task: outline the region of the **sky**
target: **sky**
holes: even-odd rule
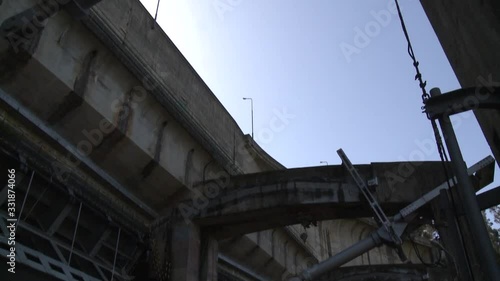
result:
[[[326,161],[330,164],[341,164],[336,150],[341,147],[354,164],[377,162],[439,160],[430,122],[421,111],[421,91],[415,78],[415,70],[407,51],[407,44],[392,0],[364,1],[357,0],[341,1],[319,0],[313,1],[281,0],[161,0],[158,13],[159,24],[236,121],[244,133],[251,134],[251,104],[242,97],[252,98],[254,105],[254,140],[274,158],[288,168],[323,165],[319,161]],[[460,88],[458,81],[418,0],[401,0],[400,4],[427,89],[439,87],[443,93]],[[465,160],[469,166],[492,154],[472,112],[453,116],[454,126]],[[158,0],[142,0],[143,4],[154,17]],[[286,115],[287,123],[277,129],[272,120]],[[489,188],[499,186],[500,181],[496,180]],[[500,172],[497,164],[495,174]]]

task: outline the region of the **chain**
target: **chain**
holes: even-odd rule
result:
[[[413,65],[416,69],[416,73],[415,80],[419,80],[419,85],[422,91],[422,100],[424,104],[430,97],[426,90],[426,81],[423,81],[422,76],[419,69],[419,64],[414,53],[412,46],[401,11],[398,1],[399,0],[395,0],[396,5],[402,28],[406,39],[408,43],[408,53],[413,61]],[[445,179],[448,185],[451,191],[451,186],[449,182],[448,171],[445,163],[448,162],[448,157],[445,150],[440,133],[435,120],[430,118],[427,114],[427,116],[431,121],[432,128],[434,133],[439,154],[443,167],[445,175]],[[453,177],[452,182],[456,181]]]
[[[397,7],[398,13],[403,31],[408,44],[408,53],[411,58],[413,61],[413,67],[414,65],[416,71],[415,80],[419,80],[419,85],[422,91],[422,100],[425,104],[425,102],[430,97],[425,88],[427,83],[426,81],[423,81],[422,76],[419,69],[419,63],[417,60],[413,50],[412,46],[407,29],[406,28],[404,21],[398,1],[399,0],[395,0],[395,2]]]
[[[450,179],[447,166],[446,165],[449,161],[449,159],[443,144],[441,135],[436,123],[435,119],[431,119],[425,111],[425,106],[422,106],[422,110],[426,113],[427,117],[431,122],[432,127],[436,141],[436,143],[441,161],[444,174],[446,180],[454,211],[457,212],[449,179]],[[410,39],[404,21],[398,1],[399,0],[395,0],[396,5],[402,28],[406,39],[408,43],[408,53],[413,61],[413,65],[416,71],[415,80],[419,80],[419,86],[422,91],[422,101],[425,105],[426,102],[430,97],[425,88],[426,86],[426,81],[423,81],[422,76],[419,69],[419,64],[414,53]],[[459,228],[461,239],[463,246],[466,251],[465,242],[463,239],[463,234],[461,229]],[[451,179],[454,185],[457,186],[457,183],[455,177],[452,177]],[[467,254],[466,257],[470,269],[470,262]]]
[[[424,104],[430,97],[426,90],[426,81],[423,81],[422,76],[419,69],[419,64],[414,53],[411,42],[409,36],[401,11],[398,1],[399,0],[395,0],[396,5],[402,28],[406,39],[408,43],[408,53],[413,61],[413,66],[415,67],[416,73],[415,80],[419,80],[419,85],[422,91],[422,100]],[[445,179],[448,184],[449,189],[451,190],[451,186],[449,182],[448,170],[445,163],[448,162],[448,157],[444,148],[441,135],[438,128],[435,120],[430,118],[427,114],[427,116],[431,121],[432,128],[434,133],[439,154],[443,167],[445,175]],[[455,182],[454,177],[451,181]]]

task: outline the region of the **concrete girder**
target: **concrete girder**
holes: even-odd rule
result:
[[[69,188],[78,196],[87,199],[89,204],[99,210],[110,215],[115,219],[128,226],[129,229],[137,229],[141,230],[146,229],[146,223],[150,220],[144,212],[137,209],[133,204],[127,203],[127,200],[114,192],[104,183],[100,180],[96,180],[86,171],[74,169],[74,167],[60,151],[61,147],[53,147],[42,137],[36,133],[29,131],[24,124],[6,112],[0,110],[0,119],[1,137],[0,139],[1,149],[6,153],[16,154],[19,150],[28,158],[34,169],[37,169],[39,174],[49,177],[54,173],[54,167],[68,171],[64,183]],[[20,138],[25,141],[19,142]]]
[[[228,237],[276,227],[313,221],[343,218],[351,218],[372,217],[372,211],[364,201],[355,183],[341,165],[334,165],[266,172],[232,177],[218,196],[208,202],[207,206],[197,215],[193,217],[194,221],[204,227],[212,227],[215,232],[222,237]],[[440,162],[396,162],[392,163],[373,163],[369,165],[355,165],[366,180],[377,178],[378,185],[371,190],[388,215],[392,215],[427,192],[441,184],[445,179]],[[485,169],[474,176],[477,190],[491,182],[491,169]],[[217,189],[218,182],[214,180],[199,184],[198,188],[205,188],[210,185]],[[187,205],[195,202],[186,202]]]
[[[85,27],[63,13],[51,19],[45,28],[37,49],[26,65],[19,71],[16,79],[1,86],[9,96],[14,98],[20,106],[11,106],[10,111],[30,112],[43,122],[33,122],[23,127],[23,131],[17,139],[26,141],[35,148],[31,152],[58,156],[59,160],[65,156],[47,151],[48,147],[62,138],[73,147],[86,138],[82,134],[83,129],[90,131],[100,127],[100,120],[116,123],[118,130],[114,130],[103,144],[94,146],[96,155],[92,155],[71,173],[85,176],[69,182],[72,187],[77,186],[84,192],[78,194],[100,209],[109,210],[111,215],[130,225],[138,221],[141,228],[150,221],[152,215],[139,210],[141,203],[126,197],[127,192],[134,194],[153,209],[159,206],[165,208],[173,205],[158,193],[167,197],[189,183],[186,175],[195,180],[202,177],[201,168],[215,158],[217,162],[213,169],[225,168],[231,174],[264,170],[274,166],[259,159],[245,147],[248,143],[236,124],[173,44],[159,29],[150,30],[151,17],[137,0],[106,0],[91,11],[92,17],[84,21]],[[148,98],[124,120],[111,113],[110,103],[117,99],[121,108],[130,108],[130,93],[137,84],[146,84],[155,98]],[[58,134],[49,134],[49,141],[32,142],[33,131],[37,131],[50,116],[60,116],[65,122],[55,122],[51,129]],[[119,184],[126,192],[117,192],[100,178],[99,169],[114,178],[122,180]],[[77,95],[84,98],[82,103],[63,102],[76,88],[83,88]],[[191,155],[190,171],[184,170],[186,166],[178,159],[186,159],[193,147],[196,152]],[[55,106],[71,104],[63,114],[53,115]],[[42,166],[50,166],[50,162],[37,155],[30,158]],[[84,63],[88,54],[92,54],[95,49],[98,53],[93,64]],[[35,1],[22,0],[13,5],[21,6]],[[170,125],[163,130],[159,124],[168,120]],[[56,144],[59,151],[71,150],[67,147]],[[1,8],[0,19],[10,10]],[[25,145],[10,141],[11,148]],[[26,87],[34,84],[38,91]],[[214,276],[207,269],[206,276]],[[213,244],[206,247],[216,250]],[[189,257],[184,256],[180,260],[186,261]],[[201,242],[194,239],[192,245]],[[155,166],[151,161],[159,162]]]
[[[59,13],[48,21],[22,64],[17,64],[9,79],[0,79],[2,99],[1,125],[5,128],[2,148],[15,154],[20,151],[29,156],[30,161],[47,176],[52,175],[54,162],[65,169],[65,185],[88,203],[130,228],[136,227],[142,231],[155,215],[155,210],[159,205],[164,209],[169,196],[190,183],[185,180],[199,181],[202,175],[201,171],[205,164],[217,159],[207,172],[207,178],[213,178],[214,172],[232,168],[236,162],[242,167],[235,172],[269,169],[270,163],[255,159],[256,155],[247,151],[248,140],[208,88],[183,58],[173,44],[167,45],[172,49],[158,51],[170,53],[179,64],[170,63],[164,64],[177,69],[168,72],[184,74],[176,68],[187,66],[189,78],[175,77],[167,82],[190,80],[201,85],[203,97],[209,98],[201,103],[208,104],[224,122],[212,122],[203,117],[204,124],[197,123],[192,115],[199,111],[186,112],[185,104],[193,97],[182,88],[173,89],[161,78],[161,89],[154,89],[156,97],[147,96],[134,105],[130,103],[130,95],[136,85],[143,85],[148,91],[154,88],[147,76],[159,77],[159,71],[150,71],[151,63],[142,61],[135,54],[125,53],[124,57],[137,59],[132,64],[147,66],[144,72],[132,73],[116,59],[113,53],[99,42],[89,30],[64,13]],[[10,2],[8,8],[0,10],[0,21],[11,16],[13,12],[28,8],[36,1],[23,0],[15,3]],[[129,4],[138,7],[139,14],[129,14],[131,20],[145,21],[149,15],[136,0],[126,3],[113,1],[112,5],[125,6]],[[2,40],[0,59],[18,58]],[[167,93],[177,95],[175,102],[158,104],[157,98]],[[118,101],[117,106],[131,111],[124,120],[113,111],[114,101]],[[76,150],[83,148],[82,141],[92,144],[93,154],[81,156]],[[108,134],[103,130],[102,121],[115,124],[116,129]],[[163,107],[176,107],[177,116],[172,117]],[[97,10],[94,20],[109,20]],[[93,32],[109,27],[107,23],[95,26]],[[184,165],[177,159],[191,158],[190,165]],[[207,124],[226,124],[221,128],[207,128]],[[212,268],[203,273],[209,278],[214,278]],[[96,128],[101,130],[101,135],[82,132],[95,132]],[[121,37],[119,45],[129,45]],[[154,34],[164,40],[164,33]],[[165,128],[159,125],[167,121],[169,125]],[[108,39],[114,35],[105,33],[104,37]],[[143,27],[140,23],[130,27]],[[127,67],[135,69],[129,61]],[[136,31],[128,30],[129,36]],[[103,141],[93,143],[96,138]],[[216,135],[218,139],[214,140],[211,135]],[[194,148],[195,153],[188,153]]]
[[[133,195],[143,201],[147,206],[156,211],[170,203],[171,196],[188,184],[184,176],[189,175],[193,181],[201,181],[204,164],[216,159],[220,159],[210,169],[220,172],[232,171],[225,166],[233,166],[236,160],[247,171],[258,171],[269,165],[255,158],[255,152],[249,151],[247,138],[239,130],[235,122],[209,122],[209,124],[227,123],[229,128],[221,128],[227,133],[215,135],[212,131],[219,128],[202,128],[195,134],[188,123],[196,120],[182,109],[183,118],[173,114],[179,111],[179,101],[158,103],[158,97],[171,89],[163,83],[167,80],[177,86],[182,77],[169,80],[178,74],[169,69],[154,71],[147,69],[137,74],[129,59],[134,58],[134,65],[152,65],[132,53],[123,53],[108,41],[117,30],[106,24],[96,26],[90,31],[64,13],[58,13],[45,24],[34,50],[18,68],[10,68],[11,76],[1,79],[1,87],[5,94],[17,102],[16,106],[30,112],[53,131],[52,138],[65,140],[78,163],[87,161],[93,170],[100,169],[116,179]],[[206,140],[207,136],[196,138],[201,134],[227,137],[216,146],[224,145],[225,154],[233,155],[232,159],[220,161],[222,156],[206,148],[211,141]],[[10,17],[18,10],[29,8],[34,2],[25,0],[15,4],[9,2],[9,8],[0,10],[0,21]],[[18,57],[17,53],[9,48],[9,42],[2,38],[1,60]],[[185,171],[185,167],[178,159],[185,158],[194,147],[195,151],[189,171]],[[136,12],[145,19],[150,16],[135,0],[125,5],[138,6]],[[92,32],[101,37],[104,28],[108,28],[104,47]],[[85,23],[89,26],[96,20],[106,20],[98,13]],[[109,13],[109,5],[116,5],[115,1],[106,1],[98,5],[106,4],[103,13]],[[120,51],[119,57],[127,56],[127,61],[115,59],[114,51]],[[182,87],[177,92],[168,94],[177,95],[186,94]],[[168,79],[160,79],[158,74],[169,73]],[[220,105],[213,95],[209,95],[212,103]],[[163,39],[164,34],[154,30],[155,35]],[[183,57],[177,50],[172,55]],[[168,67],[181,67],[167,62]],[[182,67],[189,64],[181,59]],[[168,50],[157,49],[163,53]],[[223,114],[224,119],[231,116]],[[203,85],[203,81],[194,79]],[[94,11],[101,11],[95,6]],[[225,140],[233,140],[230,144]]]

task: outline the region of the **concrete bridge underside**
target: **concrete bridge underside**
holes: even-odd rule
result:
[[[18,231],[19,268],[29,281],[36,278],[51,280],[109,280],[113,278],[121,280],[172,280],[282,280],[364,238],[376,227],[368,220],[353,219],[372,216],[353,182],[341,166],[286,169],[268,155],[243,132],[187,61],[137,0],[71,1],[0,1],[0,162],[2,170],[14,168],[18,171],[18,199],[27,198]],[[392,214],[445,180],[438,162],[412,162],[408,163],[377,163],[356,166],[367,180],[378,179],[372,191],[388,214]],[[397,255],[389,247],[380,247],[348,263],[363,276],[379,267],[365,268],[369,265],[392,265],[393,274],[413,276],[428,269],[400,269]],[[421,254],[427,261],[436,262],[436,250],[426,241],[416,241]],[[473,178],[478,189],[491,181],[491,171],[476,174]],[[412,263],[421,264],[412,244],[408,242],[403,246]],[[415,227],[432,218],[433,212],[427,207],[421,214],[424,221],[415,221]],[[6,225],[0,225],[2,233],[2,255],[6,250]],[[6,187],[1,186],[0,206],[5,210]],[[354,278],[352,272],[334,278]],[[302,226],[317,221],[317,226],[306,228]],[[44,16],[49,19],[42,24],[37,16]]]
[[[308,224],[315,221],[372,217],[373,213],[348,171],[341,165],[289,169],[251,174],[232,177],[226,181],[218,179],[204,182],[196,186],[201,190],[217,190],[219,195],[210,201],[198,212],[194,209],[189,208],[196,200],[187,201],[185,214],[190,215],[197,224],[210,229],[219,237],[228,237],[287,225]],[[392,216],[402,209],[445,181],[441,162],[394,162],[392,163],[373,163],[369,165],[354,165],[360,173],[367,181],[374,180],[378,183],[372,187],[371,191],[388,216]],[[476,184],[476,188],[480,189],[491,182],[493,165],[474,175],[473,180]],[[432,217],[429,205],[419,212],[428,217]]]
[[[184,245],[178,240],[171,238],[171,252],[176,253],[183,252],[194,244],[201,243],[204,238],[201,232],[208,233],[220,241],[214,250],[237,258],[240,262],[254,264],[269,276],[276,275],[276,268],[283,268],[276,260],[283,259],[285,273],[292,268],[298,268],[291,273],[298,273],[302,263],[310,265],[321,259],[313,227],[302,230],[300,224],[309,224],[323,220],[368,217],[372,214],[360,196],[357,188],[341,166],[316,167],[269,172],[230,177],[223,192],[191,219],[197,226],[189,229],[170,231],[186,234],[189,238]],[[78,222],[79,230],[75,239],[79,248],[75,249],[74,266],[79,273],[85,273],[91,276],[110,275],[112,262],[119,229],[121,229],[119,257],[121,261],[117,266],[133,276],[136,269],[142,274],[152,269],[138,262],[150,246],[148,238],[150,224],[144,224],[141,218],[129,216],[133,211],[125,198],[113,199],[113,195],[107,195],[106,184],[95,181],[90,177],[71,173],[65,182],[58,181],[51,169],[52,161],[62,155],[6,112],[2,114],[2,167],[7,168],[14,164],[20,178],[18,198],[27,198],[26,210],[30,210],[20,228],[21,232],[28,232],[27,236],[21,236],[20,241],[36,250],[57,260],[64,256],[67,260],[77,218],[78,202],[84,202],[84,217]],[[412,163],[379,163],[368,165],[356,165],[367,179],[377,177],[379,182],[374,193],[381,201],[384,208],[390,214],[414,200],[441,181],[427,178],[428,185],[407,188],[400,186],[387,193],[388,183],[384,174],[393,176],[399,165]],[[285,243],[284,250],[274,244],[278,241],[287,241],[286,235],[273,229],[294,224],[300,225],[288,228],[288,233],[295,237],[293,243],[303,243],[303,249],[291,249]],[[376,227],[365,225],[356,236],[342,238],[343,242],[333,248],[342,249],[354,243]],[[434,168],[439,162],[420,163],[408,182],[418,182],[415,178],[425,175],[425,168]],[[390,257],[387,261],[398,263],[396,255],[390,249],[369,254],[373,261],[378,254]],[[352,231],[356,234],[355,225],[344,224],[331,228],[341,230],[338,235],[343,236]],[[479,188],[488,181],[490,170],[474,175]],[[419,244],[424,256],[431,261],[436,257],[426,247]],[[405,248],[414,262],[419,262],[409,242]],[[26,196],[31,170],[36,171],[29,195]],[[299,237],[303,230],[311,237],[308,242],[300,242]],[[198,188],[220,182],[214,180],[194,185]],[[324,246],[324,255],[333,254],[331,246]],[[38,237],[39,244],[44,246],[34,246],[31,237]],[[420,213],[429,218],[433,217],[428,209]],[[121,210],[113,206],[121,200]],[[180,206],[194,202],[190,200],[181,202]],[[95,264],[81,265],[90,261],[100,261]],[[259,194],[252,194],[252,189],[259,190]],[[132,249],[123,245],[135,245]],[[190,265],[199,267],[198,262]],[[4,199],[1,206],[7,206]],[[100,237],[105,232],[105,239]],[[5,187],[2,194],[6,194]],[[27,263],[34,263],[27,259]]]

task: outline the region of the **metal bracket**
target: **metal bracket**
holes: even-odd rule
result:
[[[384,243],[395,248],[401,259],[405,262],[406,258],[402,250],[401,244],[395,243],[393,237],[396,236],[400,238],[407,226],[407,221],[413,216],[415,211],[439,195],[440,191],[447,188],[447,184],[443,183],[417,200],[401,210],[389,223],[390,231],[384,225],[372,233],[367,237],[332,257],[305,270],[298,276],[293,277],[287,281],[293,281],[314,280],[326,272],[333,270],[341,266],[347,262],[368,251]],[[490,155],[468,169],[469,176],[482,170],[490,165],[494,160]],[[344,163],[351,167],[356,171],[345,155],[342,150],[338,150],[339,154],[343,160],[345,159]]]
[[[400,236],[396,235],[395,231],[394,231],[392,222],[388,218],[375,198],[370,192],[366,183],[346,155],[342,149],[336,150],[343,163],[343,164],[350,173],[360,190],[362,192],[373,211],[376,217],[386,231],[391,237],[391,241],[392,241],[397,245],[401,245],[402,243]]]
[[[478,87],[472,87],[460,89],[436,96],[431,97],[425,101],[425,111],[430,119],[436,119],[442,116],[447,116],[467,111],[473,109],[500,109],[500,87],[488,87],[488,93],[481,93]]]

